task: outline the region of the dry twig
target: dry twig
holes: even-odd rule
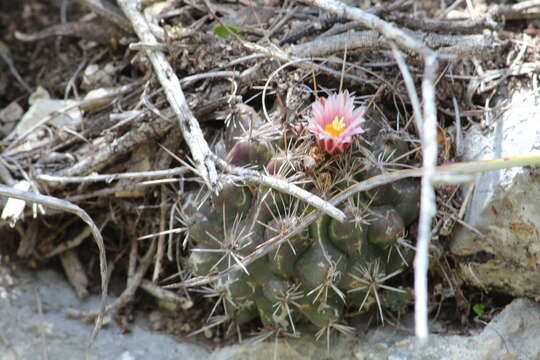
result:
[[[293,184],[275,177],[263,175],[256,171],[251,170],[230,165],[223,160],[216,157],[217,164],[229,173],[239,177],[243,181],[265,185],[284,193],[288,194],[306,202],[306,203],[310,205],[340,222],[346,221],[347,215],[328,202],[313,194]]]
[[[88,214],[81,208],[67,201],[59,199],[54,197],[37,194],[20,190],[0,184],[0,196],[19,199],[29,202],[43,205],[55,209],[60,210],[74,214],[81,218],[90,228],[99,250],[101,285],[102,290],[100,307],[97,313],[97,318],[94,329],[92,333],[92,341],[94,341],[102,325],[105,312],[105,308],[107,296],[108,284],[108,276],[107,269],[106,252],[102,236],[98,228]]]
[[[211,191],[215,191],[219,189],[215,165],[211,156],[211,151],[204,137],[203,133],[197,120],[189,108],[178,79],[175,73],[162,52],[158,51],[145,50],[145,52],[151,62],[160,82],[163,87],[170,105],[176,116],[185,141],[190,149],[196,167],[200,175],[204,180]],[[137,8],[137,2],[125,0],[119,0],[118,2],[125,14],[131,22],[134,29],[141,41],[152,44],[157,43],[156,39],[152,33],[149,25]]]
[[[354,50],[391,49],[390,41],[388,41],[376,31],[363,31],[351,32],[327,37],[317,38],[312,41],[292,46],[290,52],[296,56],[305,57],[316,57],[336,53],[343,52],[345,48]],[[420,32],[404,31],[411,36],[418,39],[423,39],[427,46],[438,50],[441,57],[452,58],[458,56],[462,58],[467,58],[482,55],[487,55],[495,47],[492,39],[483,35],[469,35],[463,36],[432,34]]]

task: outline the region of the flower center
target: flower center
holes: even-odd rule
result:
[[[333,136],[337,136],[341,134],[344,130],[346,126],[346,124],[343,117],[340,117],[336,116],[331,123],[328,123],[325,127],[325,131]]]

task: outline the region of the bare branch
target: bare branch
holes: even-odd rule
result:
[[[163,52],[157,51],[152,51],[148,49],[145,52],[151,62],[161,84],[166,94],[168,100],[177,118],[184,138],[190,150],[197,169],[209,188],[213,191],[218,190],[217,172],[211,155],[211,151],[203,135],[200,125],[188,106],[179,81],[174,71],[168,62]],[[142,42],[152,44],[158,43],[155,37],[152,33],[149,25],[142,15],[137,9],[137,1],[119,0],[118,2],[125,14],[131,22],[135,31]]]
[[[435,90],[435,85],[438,67],[437,57],[434,53],[425,58],[424,76],[422,83],[422,96],[424,103],[424,121],[422,133],[423,165],[423,173],[421,187],[421,194],[419,228],[414,265],[415,277],[414,283],[415,295],[415,334],[422,344],[428,340],[428,288],[427,281],[429,261],[429,244],[431,240],[431,223],[436,211],[435,193],[433,186],[433,181],[437,159],[437,116]]]
[[[389,49],[391,41],[388,41],[376,31],[372,30],[365,31],[354,31],[326,37],[321,37],[317,38],[312,41],[292,46],[290,52],[296,56],[307,57],[316,57],[341,52],[345,49],[354,50]],[[465,36],[447,35],[419,32],[404,30],[404,32],[415,38],[423,40],[430,47],[438,50],[440,55],[447,58],[464,57],[471,57],[489,54],[491,50],[496,49],[491,38],[484,35],[467,35]]]
[[[263,175],[256,171],[238,167],[229,164],[223,160],[216,157],[217,164],[229,173],[240,177],[242,180],[268,186],[279,191],[293,196],[304,201],[315,208],[341,222],[345,221],[347,217],[343,212],[328,202],[313,194],[293,184],[275,177]]]
[[[86,176],[75,176],[71,177],[65,176],[58,176],[42,174],[36,176],[36,179],[41,181],[63,183],[61,184],[72,183],[99,182],[102,181],[109,183],[119,179],[153,178],[167,177],[171,176],[187,174],[188,168],[184,167],[178,167],[172,169],[151,171],[118,173],[112,174],[97,174]]]
[[[433,51],[420,41],[410,36],[406,32],[383,20],[376,16],[358,8],[352,7],[338,1],[332,0],[299,0],[302,2],[316,6],[320,8],[349,19],[354,20],[371,29],[376,30],[380,33],[387,39],[392,41],[404,48],[412,50],[423,57],[430,55]]]

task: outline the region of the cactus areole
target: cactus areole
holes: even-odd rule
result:
[[[321,98],[313,103],[312,108],[312,116],[309,121],[308,130],[315,134],[318,145],[328,153],[331,154],[344,151],[349,145],[353,135],[364,133],[364,131],[361,127],[365,120],[363,116],[365,112],[365,107],[354,108],[354,97],[350,96],[347,90],[336,95],[332,95],[327,98]]]

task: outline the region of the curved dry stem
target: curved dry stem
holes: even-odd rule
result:
[[[90,228],[99,250],[100,271],[102,292],[99,313],[92,334],[92,342],[94,341],[102,325],[104,316],[107,296],[108,284],[107,268],[106,253],[103,238],[100,231],[91,218],[82,208],[67,201],[49,196],[37,194],[30,192],[24,191],[0,184],[0,196],[18,199],[33,203],[40,204],[58,210],[60,210],[74,214],[81,218]]]

